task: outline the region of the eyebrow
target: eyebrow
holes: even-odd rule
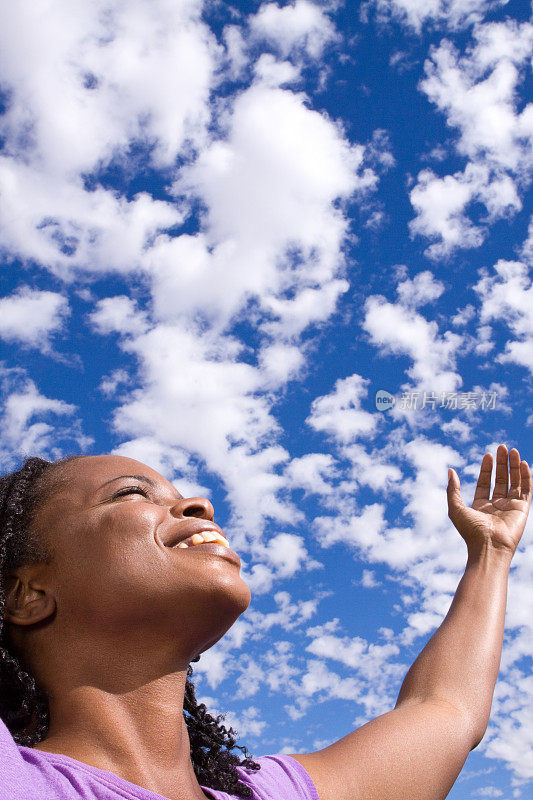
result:
[[[140,475],[122,475],[111,479],[103,483],[100,487],[101,488],[115,481],[123,479],[130,478],[142,481],[152,486],[152,487],[156,485],[154,481],[146,476]]]

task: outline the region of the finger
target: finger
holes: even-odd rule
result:
[[[503,497],[507,497],[508,491],[508,457],[506,445],[500,445],[497,450],[496,469],[495,484],[492,499],[494,500]]]
[[[460,490],[460,482],[456,472],[451,468],[449,468],[448,473],[447,498],[448,504],[448,515],[453,522],[457,511],[464,506]]]
[[[490,493],[491,480],[493,461],[492,455],[490,453],[486,453],[483,457],[478,480],[474,496],[474,501],[480,500],[489,499]]]
[[[530,468],[526,461],[522,461],[520,465],[521,473],[521,499],[530,502],[532,493],[532,478]]]
[[[521,496],[521,478],[520,457],[519,452],[516,448],[512,448],[509,452],[509,461],[510,485],[508,497],[519,499]]]

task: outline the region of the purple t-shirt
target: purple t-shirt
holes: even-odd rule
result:
[[[16,744],[4,723],[0,718],[0,800],[168,800],[160,795],[131,783],[114,774],[78,761],[67,756],[45,752]],[[316,789],[307,771],[294,759],[286,755],[271,755],[255,759],[262,767],[257,771],[250,771],[237,767],[241,780],[252,788],[254,800],[319,800]],[[230,800],[234,795],[201,786],[205,793],[215,800]]]

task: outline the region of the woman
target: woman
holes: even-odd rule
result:
[[[466,569],[445,620],[408,671],[394,709],[319,752],[289,756],[266,756],[254,762],[236,757],[233,735],[195,703],[189,662],[220,639],[250,603],[249,589],[239,575],[239,558],[227,546],[214,522],[212,505],[204,498],[183,498],[163,476],[139,462],[119,456],[80,456],[52,464],[30,458],[20,471],[2,479],[0,561],[2,565],[0,682],[0,800],[162,800],[199,800],[245,796],[271,800],[434,800],[446,797],[470,751],[481,741],[487,725],[501,653],[509,567],[525,525],[531,497],[531,473],[516,449],[498,448],[494,492],[489,500],[492,466],[491,454],[484,455],[472,509],[463,505],[457,473],[449,471],[448,496],[449,516],[468,546]]]

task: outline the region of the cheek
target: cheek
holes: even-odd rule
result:
[[[177,625],[177,632],[186,624],[222,628],[227,620],[233,621],[246,609],[250,601],[250,592],[235,566],[216,556],[198,558],[183,551],[167,549],[157,543],[155,536],[159,524],[165,519],[157,510],[125,507],[120,515],[117,509],[91,529],[85,527],[75,540],[71,537],[57,573],[59,592],[58,612],[69,628],[83,627],[87,632],[91,629],[100,633],[104,629],[119,631],[124,628],[152,630],[161,629],[168,630]]]
[[[105,622],[113,627],[123,625],[167,625],[174,620],[213,620],[226,616],[230,609],[236,607],[239,615],[249,604],[249,589],[240,577],[236,567],[217,557],[199,559],[184,553],[161,549],[154,541],[130,539],[127,547],[110,546],[95,546],[84,552],[80,551],[76,560],[69,564],[61,581],[61,607],[73,622],[90,624],[89,620]]]
[[[163,568],[164,555],[155,540],[155,533],[159,520],[155,514],[126,508],[121,512],[103,514],[90,525],[80,525],[77,531],[69,532],[57,560],[57,582],[60,594],[66,604],[74,601],[77,608],[102,607],[110,603],[121,606],[125,595],[144,594],[147,586],[156,584]]]

